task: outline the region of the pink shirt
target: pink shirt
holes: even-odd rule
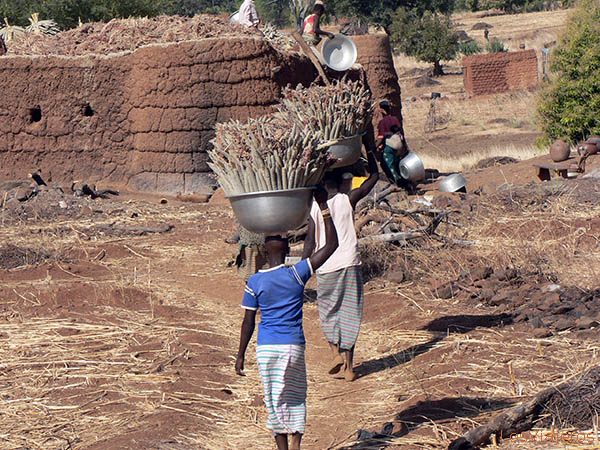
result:
[[[391,115],[387,115],[379,122],[378,127],[378,138],[388,137],[392,134],[391,130],[393,126],[401,127],[401,123],[397,117]]]

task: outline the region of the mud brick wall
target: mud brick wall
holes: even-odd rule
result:
[[[91,179],[113,178],[123,180],[126,174],[128,136],[125,84],[129,72],[125,63],[117,64],[112,59],[91,57],[74,58],[52,57],[25,58],[19,57],[1,57],[0,62],[1,91],[0,96],[0,178],[22,178],[31,170],[42,169],[46,178],[70,181],[78,178]]]
[[[527,50],[516,52],[505,52],[468,56],[463,59],[464,77],[464,84],[466,92],[471,96],[499,93],[520,89],[528,89],[536,86],[538,82],[538,64],[535,50]]]
[[[108,56],[54,57],[31,57],[13,56],[0,58],[0,77],[3,81],[0,96],[0,179],[21,178],[31,171],[40,168],[45,176],[59,182],[69,182],[79,179],[125,187],[133,190],[170,193],[206,191],[214,182],[207,164],[207,150],[217,122],[233,118],[241,119],[266,113],[279,99],[282,87],[290,83],[309,84],[315,77],[315,72],[307,59],[277,52],[262,40],[252,37],[210,39],[144,47],[132,53]]]
[[[367,74],[367,79],[375,100],[388,99],[393,105],[393,112],[402,122],[401,99],[401,90],[398,80],[398,76],[394,64],[389,37],[385,34],[368,34],[366,35],[351,36],[358,49],[358,58],[357,62],[363,66]],[[376,117],[376,121],[380,118]]]

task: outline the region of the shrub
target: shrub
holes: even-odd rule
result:
[[[481,47],[476,41],[472,40],[470,41],[466,41],[459,43],[458,50],[459,53],[463,55],[467,56],[483,52]]]
[[[486,45],[486,51],[489,53],[494,53],[505,52],[508,50],[505,46],[504,42],[497,38],[491,38]]]
[[[538,109],[538,121],[548,140],[566,136],[574,143],[592,134],[600,134],[600,3],[596,0],[582,0],[570,18],[565,32],[559,44],[551,56],[551,68],[556,74],[550,82],[542,89]]]

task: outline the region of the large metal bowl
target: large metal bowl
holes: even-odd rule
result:
[[[415,182],[422,181],[426,175],[424,165],[421,159],[413,152],[409,152],[407,156],[402,159],[399,164],[399,171],[401,176],[406,179]]]
[[[228,196],[235,215],[242,226],[248,230],[257,233],[279,233],[295,229],[305,224],[309,216],[312,200],[312,194],[313,188],[299,188],[294,189],[275,191],[267,191],[236,195]]]
[[[461,189],[466,187],[466,180],[463,175],[457,173],[446,176],[440,183],[439,186],[439,190],[442,192],[456,192]]]
[[[362,142],[362,137],[358,135],[338,141],[338,143],[330,146],[328,150],[329,154],[336,158],[338,161],[331,166],[331,169],[349,166],[357,162],[361,158]]]
[[[358,53],[355,43],[348,37],[338,33],[334,38],[325,40],[321,51],[323,59],[327,66],[336,71],[342,72],[351,68],[356,62]]]

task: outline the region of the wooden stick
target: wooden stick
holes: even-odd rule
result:
[[[290,34],[299,45],[303,53],[308,57],[315,67],[326,85],[330,85],[331,83],[325,73],[321,64],[319,60],[308,45],[306,43],[300,34],[296,31]]]

